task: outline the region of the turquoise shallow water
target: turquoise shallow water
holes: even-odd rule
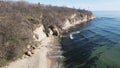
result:
[[[62,50],[64,51],[63,56],[65,57],[64,62],[64,64],[65,68],[120,68],[120,16],[119,18],[120,14],[119,12],[94,12],[97,18],[85,25],[84,26],[83,28],[79,28],[72,32],[80,31],[79,32],[81,33],[77,33],[72,35],[74,39],[70,39],[69,35],[66,35],[66,36],[62,38]]]

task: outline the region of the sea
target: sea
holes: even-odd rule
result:
[[[95,11],[93,12],[96,17],[95,19],[91,21],[86,23],[87,24],[82,24],[81,23],[82,27],[77,28],[61,38],[62,49],[63,53],[62,55],[64,56],[63,63],[64,68],[120,68],[120,11]]]

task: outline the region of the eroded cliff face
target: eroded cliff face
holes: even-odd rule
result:
[[[74,26],[82,23],[86,23],[86,22],[90,21],[96,17],[93,15],[88,16],[87,14],[82,17],[81,17],[75,13],[72,14],[68,17],[64,19],[66,20],[62,22],[62,26],[58,27],[57,26],[59,25],[55,24],[47,25],[42,24],[41,26],[36,28],[33,33],[34,33],[34,36],[32,37],[36,38],[34,39],[40,41],[46,37],[53,36],[58,36],[65,30],[69,29],[70,27],[74,27]]]
[[[77,16],[77,13],[73,13],[71,14],[67,17],[65,19],[63,22],[61,20],[62,25],[61,23],[61,26],[57,26],[60,24],[52,23],[48,24],[44,24],[44,21],[40,21],[42,22],[38,24],[41,26],[36,27],[33,32],[33,39],[34,37],[35,41],[39,41],[39,42],[43,40],[44,38],[54,36],[58,36],[59,37],[62,33],[63,32],[71,27],[73,27],[78,24],[85,23],[94,19],[96,17],[92,14],[89,15],[89,11],[88,13],[82,14],[84,16],[80,16],[79,13]],[[45,19],[43,18],[45,17],[41,16],[41,19]],[[45,14],[41,14],[43,15]]]
[[[88,16],[89,15],[84,15],[82,18],[80,17],[76,14],[71,14],[68,19],[67,17],[66,20],[63,25],[62,29],[65,30],[69,29],[69,28],[74,26],[78,24],[79,24],[90,21],[91,20],[95,18],[95,16],[94,15]]]

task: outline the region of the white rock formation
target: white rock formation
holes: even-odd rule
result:
[[[34,32],[35,35],[32,37],[36,40],[34,41],[42,41],[45,37],[46,39],[46,35],[44,31],[43,33],[44,28],[42,24],[41,26],[35,29]],[[38,37],[37,39],[35,36],[36,34]]]

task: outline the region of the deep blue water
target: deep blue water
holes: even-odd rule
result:
[[[70,39],[70,38],[69,34],[62,38],[62,44],[63,56],[65,57],[64,62],[64,64],[65,68],[120,68],[120,12],[94,12],[97,18],[93,20],[92,21],[87,23],[88,24],[83,25],[84,27],[76,29],[76,30],[70,33],[72,34],[73,38],[74,39]],[[78,31],[81,33],[77,33]],[[76,34],[73,34],[71,33],[75,33]]]

